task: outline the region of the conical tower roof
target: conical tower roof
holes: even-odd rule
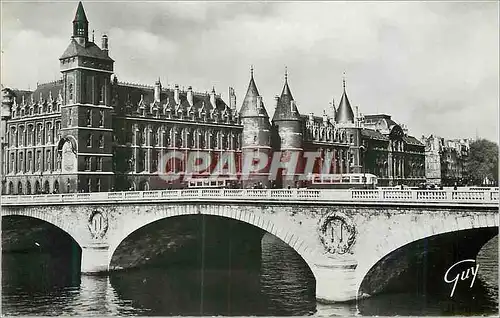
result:
[[[299,113],[290,90],[287,79],[287,74],[285,71],[285,81],[283,89],[281,95],[278,99],[275,111],[273,117],[273,121],[288,120],[300,120],[300,113]]]
[[[354,123],[354,114],[345,90],[345,78],[343,81],[343,92],[339,106],[337,109],[335,116],[335,121],[338,123]]]
[[[263,103],[254,80],[253,73],[253,67],[251,70],[251,77],[247,91],[247,92],[243,100],[242,106],[240,112],[241,117],[254,117],[258,116],[269,117],[266,111]]]
[[[83,6],[82,2],[80,1],[78,5],[78,7],[73,22],[88,22]]]

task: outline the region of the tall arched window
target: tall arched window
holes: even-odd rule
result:
[[[99,89],[99,94],[98,98],[100,103],[104,103],[105,90],[105,86],[101,83],[100,82]]]
[[[99,126],[102,127],[104,126],[104,111],[102,110],[100,110],[99,115]]]
[[[41,144],[43,143],[42,138],[43,136],[42,132],[43,130],[43,126],[40,122],[37,126],[37,144]]]
[[[147,145],[148,137],[148,129],[146,126],[143,130],[142,140],[142,144]]]
[[[92,110],[88,110],[87,113],[87,126],[92,126]]]
[[[25,171],[24,166],[24,155],[21,151],[21,153],[19,153],[19,170],[20,172],[24,172]]]
[[[73,85],[74,84],[70,83],[68,88],[69,96],[70,101],[73,100]]]

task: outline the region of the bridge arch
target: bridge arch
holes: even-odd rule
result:
[[[61,218],[57,216],[50,213],[45,213],[41,211],[37,211],[34,209],[21,213],[17,211],[11,210],[6,210],[2,212],[2,217],[17,216],[32,218],[44,221],[52,225],[53,225],[67,234],[78,244],[81,249],[84,244],[79,238],[79,236],[73,229],[73,228],[66,218]]]
[[[263,215],[241,210],[227,206],[219,207],[215,205],[209,205],[201,207],[198,205],[180,205],[176,206],[172,206],[160,209],[154,212],[151,211],[144,216],[133,218],[127,218],[127,220],[121,227],[119,234],[109,238],[108,263],[110,263],[115,252],[119,245],[128,237],[133,233],[142,228],[157,221],[178,216],[199,215],[215,216],[240,221],[260,229],[277,237],[294,250],[305,262],[313,274],[315,273],[313,263],[313,249],[299,236],[289,229],[284,226],[279,226]]]
[[[499,224],[497,214],[489,216],[479,214],[471,215],[468,214],[457,218],[456,222],[446,223],[442,220],[437,223],[431,223],[425,226],[414,226],[408,231],[403,230],[389,232],[384,238],[379,240],[379,244],[368,249],[363,254],[363,262],[358,264],[356,279],[356,292],[359,297],[361,286],[365,278],[371,269],[376,266],[378,262],[397,250],[412,243],[428,238],[445,234],[450,234],[454,232],[475,229],[491,229],[498,228]]]

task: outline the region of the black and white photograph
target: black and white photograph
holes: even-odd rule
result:
[[[499,316],[499,185],[499,1],[13,1],[1,0],[1,82],[2,97],[0,134],[1,220],[1,316],[346,316]]]

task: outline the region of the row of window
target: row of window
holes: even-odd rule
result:
[[[33,151],[27,151],[25,156],[24,152],[18,152],[16,158],[16,152],[10,152],[9,161],[6,167],[7,173],[24,173],[26,172],[31,173],[45,171],[50,171],[57,170],[57,171],[61,169],[61,155],[57,152],[52,151],[54,150],[46,150],[45,153],[41,150],[37,150],[34,154],[36,155],[33,161]]]
[[[105,101],[105,91],[106,87],[104,84],[100,83],[99,83],[96,85],[100,88],[96,90],[98,94],[97,99],[100,103],[104,103]],[[68,83],[68,97],[70,102],[73,102],[74,96],[74,87],[73,83]],[[100,80],[98,79],[100,78],[96,77],[98,81]],[[91,77],[88,78],[91,79]]]
[[[62,189],[60,188],[59,181],[54,181],[51,188],[50,182],[47,180],[42,183],[38,179],[34,183],[34,188],[31,181],[27,181],[24,186],[22,181],[18,181],[16,187],[14,182],[10,181],[7,188],[7,194],[11,195],[16,194],[22,195],[23,194],[29,195],[34,194],[41,194],[60,193]],[[79,192],[99,192],[104,189],[102,189],[102,183],[100,178],[87,178],[87,180],[79,183]],[[65,192],[70,192],[71,188],[69,179],[67,180]]]
[[[12,114],[12,119],[21,118],[27,116],[34,116],[44,114],[56,113],[60,111],[61,104],[57,102],[50,103],[43,103],[31,105],[27,107],[19,106],[13,109]]]
[[[159,119],[161,115],[163,115],[170,119],[174,117],[183,120],[201,121],[205,122],[209,120],[212,120],[216,122],[220,122],[231,123],[238,122],[239,117],[230,110],[221,112],[212,110],[208,112],[204,112],[201,108],[196,111],[192,111],[183,107],[179,107],[176,111],[173,107],[169,107],[165,104],[162,109],[152,106],[148,108],[139,106],[139,107],[135,113],[140,116],[146,117],[147,115],[151,115]],[[127,105],[125,109],[127,113],[131,115],[134,114],[131,110],[131,105]]]
[[[94,121],[94,111],[92,110],[87,110],[86,115],[86,125],[89,127],[93,127]],[[104,111],[99,109],[97,121],[97,126],[100,127],[104,127]],[[73,112],[72,108],[68,108],[68,125],[69,127],[73,126]],[[78,125],[78,123],[75,124]]]
[[[10,147],[22,147],[31,146],[35,144],[34,138],[36,138],[36,145],[51,144],[56,144],[59,140],[60,137],[61,123],[60,121],[56,121],[54,126],[52,122],[43,123],[31,124],[23,125],[19,125],[16,129],[16,126],[12,125],[7,133],[7,138]]]
[[[88,156],[84,158],[85,167],[85,171],[102,171],[103,169],[103,158],[101,157],[94,157]]]
[[[346,131],[342,132],[335,129],[320,127],[306,127],[305,134],[305,140],[326,141],[347,142],[347,136]],[[350,134],[350,142],[353,143],[354,141],[354,136]]]
[[[86,145],[88,148],[92,148],[94,145],[94,136],[91,132],[87,138]],[[97,146],[100,148],[104,148],[104,137],[101,133],[101,135],[99,135],[97,142]]]
[[[141,127],[135,130],[135,134],[131,126],[128,130],[124,128],[115,136],[119,144],[131,143],[135,145],[150,145],[172,147],[210,149],[240,149],[240,134],[236,133],[219,131],[213,132],[201,129],[185,128],[178,130],[175,128],[168,128],[158,127],[154,132],[147,127]]]
[[[14,182],[10,181],[7,190],[7,194],[24,194],[28,195],[33,194],[40,194],[59,193],[60,189],[59,187],[59,183],[57,180],[53,182],[52,190],[49,181],[47,180],[43,183],[43,187],[41,186],[42,184],[39,180],[35,180],[33,189],[31,182],[27,181],[25,187],[21,181],[16,182],[18,187],[14,188]]]

